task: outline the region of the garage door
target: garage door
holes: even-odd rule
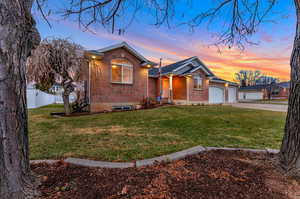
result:
[[[261,92],[250,92],[252,93],[248,92],[250,93],[245,93],[245,99],[250,100],[258,100],[263,99],[263,93]]]
[[[215,87],[209,87],[209,103],[212,104],[219,104],[224,103],[225,99],[224,101],[224,90],[223,88]]]
[[[236,99],[237,93],[237,89],[233,87],[229,87],[228,90],[228,102],[230,103],[234,103],[238,100]]]

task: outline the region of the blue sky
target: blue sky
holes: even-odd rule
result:
[[[57,13],[53,14],[48,17],[52,27],[51,29],[40,16],[39,14],[34,14],[37,21],[37,27],[41,34],[42,38],[51,37],[56,37],[69,38],[75,42],[80,44],[87,49],[97,49],[123,41],[127,42],[146,57],[153,61],[157,61],[162,57],[164,65],[192,56],[197,56],[213,70],[215,74],[228,80],[232,80],[235,73],[242,69],[251,70],[260,70],[265,74],[278,77],[282,80],[289,80],[289,58],[291,53],[295,28],[295,12],[292,0],[279,0],[265,22],[261,25],[259,31],[250,39],[259,45],[247,46],[243,53],[239,49],[233,48],[221,47],[221,54],[216,47],[210,46],[216,41],[214,33],[222,31],[223,23],[226,23],[226,17],[220,18],[219,22],[211,25],[209,29],[204,25],[198,27],[192,33],[188,26],[178,24],[188,20],[200,11],[207,10],[209,6],[213,6],[216,0],[201,0],[196,1],[192,4],[186,4],[187,0],[179,0],[176,6],[176,15],[173,17],[170,29],[166,24],[159,27],[153,25],[152,11],[142,11],[136,16],[135,20],[126,30],[124,35],[112,34],[106,29],[99,25],[92,26],[89,31],[85,31],[79,27],[77,22],[71,19],[64,19]],[[48,7],[53,10],[60,10],[68,0],[52,0]],[[121,20],[122,23],[127,20]],[[223,16],[227,16],[225,12]]]

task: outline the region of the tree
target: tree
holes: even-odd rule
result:
[[[224,21],[225,14],[221,11],[227,10],[229,13],[229,18],[225,26],[225,30],[219,35],[219,39],[215,45],[224,44],[230,47],[236,46],[243,50],[246,44],[252,43],[248,38],[257,32],[259,26],[263,21],[266,16],[274,6],[277,0],[271,0],[267,1],[261,0],[220,0],[217,6],[207,11],[196,16],[190,24],[193,27],[197,26],[207,19],[211,23],[216,20],[217,20],[218,16],[223,16],[222,21]],[[283,169],[291,173],[298,172],[300,169],[300,83],[299,85],[300,70],[300,0],[294,0],[295,10],[297,18],[295,39],[290,63],[291,69],[291,74],[290,93],[288,105],[288,110],[285,127],[284,134],[280,151],[280,163]]]
[[[83,74],[84,68],[88,68],[87,64],[88,62],[84,55],[84,51],[83,47],[70,41],[66,39],[44,39],[41,43],[32,53],[28,60],[27,65],[27,76],[30,81],[33,81],[43,85],[51,84],[51,81],[54,78],[55,81],[52,82],[59,83],[63,88],[63,92],[62,94],[66,116],[71,114],[70,106],[69,97],[71,93],[75,90],[75,82],[79,81]]]
[[[31,12],[34,2],[36,2],[36,7],[41,13],[43,17],[47,20],[43,10],[43,6],[46,0],[1,0],[0,3],[0,91],[0,186],[0,195],[1,199],[15,199],[34,198],[36,194],[36,186],[35,179],[30,171],[29,156],[27,113],[26,90],[26,65],[27,57],[30,56],[31,50],[35,49],[40,43],[40,36],[35,26],[35,21],[32,16]],[[80,7],[84,9],[75,14],[81,19],[82,15],[85,11],[92,11],[91,17],[93,14],[93,7],[98,9],[94,9],[95,21],[90,21],[90,24],[97,23],[114,28],[116,24],[116,19],[123,17],[129,5],[136,5],[134,11],[130,9],[134,13],[139,8],[138,3],[143,1],[135,0],[97,0],[93,1],[87,0],[78,1],[70,0],[66,0],[71,7]],[[167,19],[162,16],[167,16],[171,0],[164,0],[162,4],[158,0],[144,1],[144,2],[156,10],[156,18],[158,23],[162,23]],[[89,4],[92,6],[81,7]],[[70,85],[67,80],[65,84]],[[120,28],[118,32],[122,32]],[[159,6],[164,4],[164,7]]]
[[[239,81],[241,86],[243,87],[244,86],[248,86],[255,85],[256,81],[260,78],[261,74],[262,73],[258,70],[254,71],[248,70],[241,70],[237,73],[235,73],[235,80]]]
[[[30,172],[28,150],[28,128],[27,124],[25,66],[27,58],[32,50],[39,44],[40,39],[31,11],[34,0],[0,0],[0,7],[0,72],[0,189],[0,196],[4,199],[17,198],[15,199],[31,198],[34,194],[34,184]],[[174,7],[178,0],[149,0],[145,1],[135,0],[66,0],[65,16],[76,16],[81,25],[86,28],[93,24],[99,24],[109,28],[114,32],[116,26],[120,34],[124,32],[124,28],[130,23],[142,6],[154,12],[155,25],[168,24],[175,11]],[[230,11],[228,22],[223,26],[228,28],[220,35],[216,45],[224,44],[230,47],[237,46],[243,50],[245,42],[251,43],[247,38],[255,33],[263,20],[275,4],[277,0],[221,0],[213,2],[219,3],[216,7],[194,17],[188,24],[193,28],[199,25],[206,19],[213,21],[217,19],[216,15],[221,15],[224,22],[225,16],[221,11],[225,9]],[[299,82],[300,72],[300,25],[300,0],[293,0],[296,8],[297,22],[296,33],[291,61],[291,85],[288,111],[284,136],[280,153],[281,165],[288,171],[300,168],[300,86]],[[45,18],[42,6],[46,0],[35,0],[37,7]],[[131,17],[125,16],[131,13]]]
[[[35,179],[30,172],[28,150],[28,132],[27,117],[26,94],[26,87],[25,68],[26,60],[30,53],[40,42],[40,37],[36,28],[34,19],[32,18],[31,11],[33,0],[1,0],[0,3],[0,34],[0,110],[0,197],[3,199],[17,199],[24,198],[25,194],[29,198],[33,198],[35,194]]]
[[[271,76],[263,75],[261,76],[256,80],[256,84],[259,85],[267,85],[273,83],[279,83],[280,79],[279,81],[279,78]]]

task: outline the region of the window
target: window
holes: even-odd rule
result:
[[[203,82],[201,77],[197,75],[198,76],[193,76],[194,84],[194,89],[202,89],[203,85]]]
[[[122,59],[114,59],[116,60],[112,60],[111,64],[112,76],[112,82],[115,83],[132,84],[133,82],[133,67],[131,63],[126,60]]]

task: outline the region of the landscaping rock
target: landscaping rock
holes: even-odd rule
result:
[[[67,163],[81,166],[92,167],[109,168],[128,168],[136,166],[133,164],[135,163],[124,163],[110,162],[98,161],[82,159],[74,158],[68,158],[64,161]]]
[[[59,160],[30,160],[30,164],[41,164],[39,163],[53,164],[57,163]]]
[[[201,146],[197,146],[189,149],[177,152],[167,155],[165,155],[154,158],[142,160],[137,161],[136,163],[136,167],[139,167],[152,165],[156,163],[157,162],[167,162],[177,160],[185,157],[191,155],[197,154],[206,150],[205,148]]]

